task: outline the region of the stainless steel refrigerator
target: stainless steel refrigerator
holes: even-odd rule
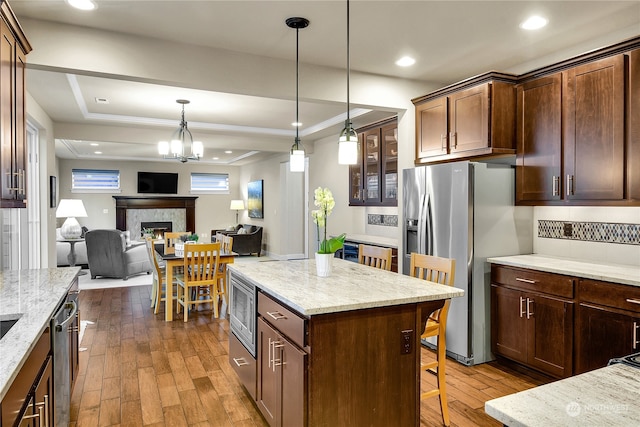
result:
[[[513,167],[507,164],[475,163],[465,161],[412,168],[403,170],[403,274],[409,274],[410,254],[414,252],[456,259],[456,266],[454,286],[465,291],[465,296],[452,299],[447,324],[447,354],[465,365],[482,363],[493,359],[490,349],[490,266],[486,261],[486,257],[532,253],[532,207],[514,207],[515,183]],[[428,342],[435,345],[434,340]]]

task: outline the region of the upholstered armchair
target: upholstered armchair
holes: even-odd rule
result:
[[[127,279],[134,275],[144,273],[150,274],[152,270],[146,246],[144,242],[137,242],[127,245],[127,240],[124,233],[115,229],[89,230],[85,236],[88,262],[91,278],[94,279],[98,276]]]
[[[236,230],[232,231],[220,230],[215,229],[211,231],[211,242],[215,241],[215,235],[218,233],[233,237],[233,251],[241,255],[251,255],[255,253],[259,257],[261,254],[263,227],[254,225],[244,224],[244,225],[236,227]]]

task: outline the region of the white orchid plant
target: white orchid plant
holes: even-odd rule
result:
[[[334,253],[339,249],[343,247],[346,236],[345,233],[333,238],[327,239],[327,219],[335,206],[335,202],[331,191],[327,188],[317,187],[314,192],[314,205],[319,208],[311,212],[313,220],[317,227],[318,245],[318,254],[330,254]],[[320,228],[323,227],[323,238],[320,242]]]

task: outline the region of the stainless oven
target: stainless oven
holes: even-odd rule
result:
[[[229,270],[230,288],[230,312],[229,316],[230,322],[230,328],[232,332],[254,358],[256,357],[257,323],[256,311],[257,295],[257,287],[240,275]]]

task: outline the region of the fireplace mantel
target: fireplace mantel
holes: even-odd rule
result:
[[[160,196],[150,197],[126,196],[112,196],[116,202],[116,228],[120,230],[127,230],[127,217],[126,213],[127,209],[169,209],[182,208],[186,209],[186,224],[187,230],[191,230],[195,231],[195,201],[198,197],[197,196],[179,197],[164,197]]]

